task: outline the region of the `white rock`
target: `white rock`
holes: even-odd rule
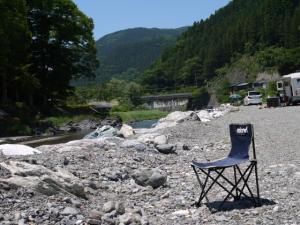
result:
[[[63,215],[77,215],[78,213],[77,209],[76,209],[72,207],[67,207],[60,213]]]
[[[294,175],[297,180],[300,180],[300,172],[295,172],[295,174]]]
[[[192,115],[193,111],[188,111],[184,112],[180,111],[177,111],[173,112],[169,114],[164,118],[160,119],[159,122],[164,122],[168,121],[171,122],[175,122],[179,123],[186,119],[187,119]]]
[[[10,156],[27,155],[39,154],[41,153],[40,151],[36,149],[25,145],[13,144],[2,144],[4,145],[0,145],[0,153],[4,154],[2,155]]]
[[[126,138],[130,137],[130,136],[134,135],[134,129],[130,126],[126,124],[123,124],[120,130],[120,133]]]
[[[212,118],[218,118],[222,116],[227,112],[223,111],[216,109],[217,110],[213,110],[213,111],[209,113],[209,116]]]
[[[141,135],[136,139],[139,141],[147,144],[155,142],[154,141],[155,137],[160,136],[158,135],[162,135],[158,133],[146,133]]]
[[[104,126],[100,127],[99,127],[94,131],[84,137],[84,139],[95,139],[103,137],[112,137],[117,135],[118,131],[117,129],[111,126],[107,125]]]
[[[159,145],[163,145],[168,143],[168,137],[165,135],[161,135],[154,138],[154,144]]]
[[[188,210],[180,210],[173,212],[172,215],[181,216],[186,216],[190,215],[190,211]]]
[[[24,162],[18,161],[9,161],[0,163],[1,167],[10,172],[11,176],[7,178],[0,178],[0,182],[11,184],[15,186],[29,188],[27,187],[33,188],[42,193],[48,195],[52,195],[57,194],[61,192],[65,193],[68,192],[73,194],[79,197],[86,197],[83,191],[83,187],[80,183],[79,179],[69,172],[62,169],[58,167],[55,172],[43,166],[39,165],[35,165]]]
[[[213,117],[212,116],[208,111],[204,110],[200,110],[197,114],[201,121],[202,122],[207,123],[205,122],[210,122]]]
[[[177,124],[189,119],[190,118],[192,117],[194,112],[192,111],[188,111],[184,112],[180,111],[176,111],[169,114],[164,118],[160,119],[156,126],[153,128],[156,130],[172,127],[176,126]]]
[[[124,140],[124,139],[116,137],[100,137],[102,138],[92,139],[83,139],[79,140],[71,141],[67,143],[54,145],[46,145],[37,147],[38,150],[45,151],[55,151],[60,153],[64,152],[79,151],[86,151],[91,149],[96,150],[100,150],[112,147],[116,145],[117,144],[121,144]]]

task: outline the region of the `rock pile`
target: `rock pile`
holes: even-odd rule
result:
[[[126,138],[113,136],[79,140],[63,144],[39,147],[40,154],[19,156],[3,155],[0,159],[0,224],[41,224],[49,225],[76,224],[81,225],[92,224],[111,225],[162,224],[166,225],[179,224],[223,224],[227,225],[244,224],[298,224],[299,218],[300,193],[298,188],[300,183],[299,154],[297,147],[300,143],[299,132],[300,108],[294,107],[275,110],[270,113],[247,106],[247,110],[243,108],[238,112],[206,123],[191,119],[180,121],[179,125],[162,129],[149,129],[147,133],[138,133]],[[230,147],[228,123],[250,120],[254,123],[257,136],[258,171],[263,207],[253,208],[248,201],[233,202],[227,206],[227,211],[222,211],[212,214],[205,205],[198,208],[192,206],[199,194],[198,183],[189,165],[192,160],[200,161],[213,160],[226,156]],[[215,204],[225,196],[221,189],[213,188],[209,196],[210,200]],[[295,135],[285,136],[275,127],[273,120],[278,120],[277,124],[286,126]],[[289,120],[293,116],[293,121]]]

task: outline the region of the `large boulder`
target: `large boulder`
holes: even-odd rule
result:
[[[84,139],[72,141],[66,143],[54,145],[45,145],[37,147],[38,150],[45,152],[51,152],[55,151],[60,153],[64,152],[81,151],[96,150],[100,150],[104,149],[105,150],[120,144],[124,141],[124,139],[117,137],[100,137],[102,138],[92,139]]]
[[[154,145],[164,145],[168,143],[168,137],[165,135],[160,135],[156,137],[155,137],[153,141],[154,143]]]
[[[98,128],[94,131],[84,137],[84,139],[95,139],[103,137],[110,137],[117,136],[118,132],[119,131],[115,128],[111,126],[107,125],[103,126],[99,128]]]
[[[134,149],[138,151],[142,151],[146,150],[147,146],[143,143],[136,140],[127,140],[123,142],[121,146],[121,148],[129,148]]]
[[[36,149],[25,145],[13,144],[2,144],[4,145],[0,145],[0,154],[2,154],[8,156],[13,156],[26,155],[30,155],[42,153],[40,151]]]
[[[122,134],[124,138],[127,138],[134,135],[135,134],[134,129],[130,126],[126,124],[123,124],[120,130],[120,134]]]
[[[193,111],[188,111],[184,112],[180,111],[176,111],[174,112],[173,112],[169,114],[164,118],[159,120],[159,122],[166,122],[166,121],[179,123],[184,121],[185,120],[189,119],[193,114]]]
[[[176,147],[174,145],[170,144],[164,144],[160,145],[157,145],[156,148],[160,153],[166,154],[170,154],[175,153]]]
[[[150,186],[154,188],[157,188],[163,185],[167,181],[167,177],[166,173],[161,170],[156,168],[152,169],[146,168],[136,170],[133,174],[132,177],[138,185],[145,186]]]
[[[184,112],[180,111],[176,111],[169,114],[164,118],[160,119],[156,126],[155,125],[155,129],[162,129],[175,126],[179,123],[186,121],[190,120],[189,121],[193,120],[194,121],[199,120],[198,116],[192,111],[186,111]]]
[[[201,121],[202,122],[207,123],[205,122],[210,122],[213,118],[211,114],[206,110],[200,110],[197,114]]]
[[[83,187],[80,182],[79,178],[76,177],[72,174],[58,167],[55,172],[43,166],[39,165],[35,165],[24,162],[18,161],[9,161],[0,163],[1,170],[5,170],[9,175],[0,179],[0,184],[2,183],[12,187],[20,187],[31,188],[37,190],[37,191],[46,195],[53,195],[61,193],[69,193],[82,198],[86,198]]]

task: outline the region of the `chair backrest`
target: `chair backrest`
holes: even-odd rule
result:
[[[233,158],[244,159],[249,159],[249,149],[252,141],[253,145],[253,155],[255,160],[255,152],[254,141],[253,128],[252,124],[231,124],[229,125],[231,142],[232,145],[231,150],[229,154],[229,157]]]

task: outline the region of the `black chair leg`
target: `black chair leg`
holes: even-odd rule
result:
[[[258,206],[261,206],[262,205],[260,197],[259,186],[258,178],[257,163],[256,161],[252,162],[254,163],[255,169],[256,186],[257,196]]]
[[[207,196],[205,195],[203,196],[205,189],[208,179],[208,177],[207,175],[204,183],[203,185],[198,174],[194,166],[192,164],[192,167],[197,178],[197,180],[201,189],[201,193],[199,197],[199,199],[196,203],[196,206],[199,207],[201,206],[201,202],[204,197],[205,197],[206,201],[209,202],[209,200]]]
[[[237,177],[236,170],[236,166],[233,166],[234,173],[235,185],[237,184]],[[239,200],[240,198],[238,190],[238,188],[234,189],[236,190],[236,194],[234,198],[235,201]]]
[[[250,176],[252,173],[254,166],[255,165],[251,163],[248,168],[250,168],[250,172],[249,170],[248,174],[242,174],[242,173],[239,167],[237,165],[237,169],[244,183],[243,187],[242,187],[240,195],[242,194],[248,198],[253,202],[255,206],[257,205],[255,199],[255,198],[248,184],[248,179],[249,181]],[[251,197],[246,196],[246,195],[243,191],[245,187],[246,187],[251,196]]]

